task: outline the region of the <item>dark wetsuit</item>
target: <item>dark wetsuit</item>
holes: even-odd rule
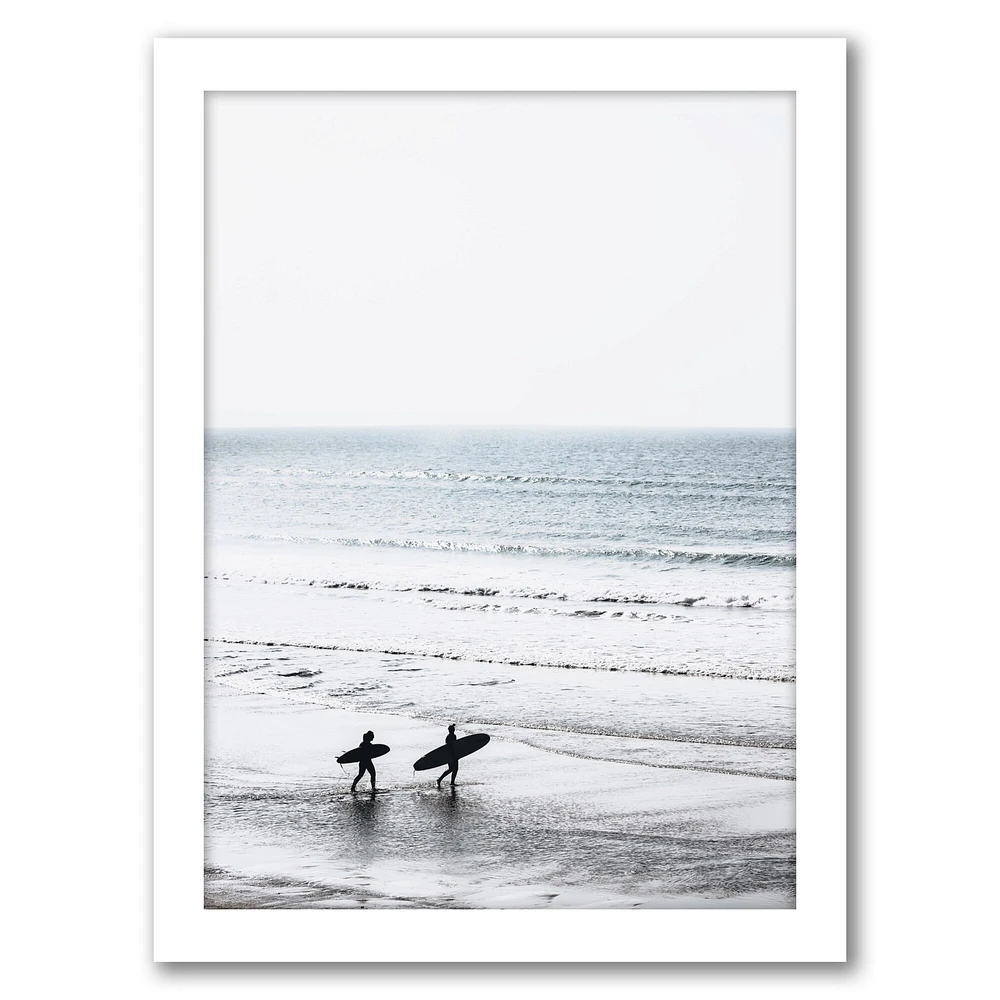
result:
[[[457,740],[454,732],[449,732],[446,738],[445,742],[450,751],[449,764],[448,769],[436,780],[439,787],[444,778],[451,774],[451,784],[454,785],[458,770],[458,757],[454,746]]]
[[[371,787],[374,792],[376,781],[376,773],[371,756],[364,756],[365,752],[369,749],[372,743],[372,739],[364,739],[359,748],[363,755],[359,761],[359,771],[352,785],[351,792],[355,791],[357,783],[364,775],[366,771],[370,774],[371,780]]]

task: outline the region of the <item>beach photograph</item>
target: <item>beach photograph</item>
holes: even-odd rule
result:
[[[214,909],[381,908],[794,908],[796,899],[794,97],[788,94],[295,94],[206,94],[206,274],[204,907]]]

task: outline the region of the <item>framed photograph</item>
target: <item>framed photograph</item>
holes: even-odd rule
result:
[[[154,956],[157,961],[597,962],[836,961],[846,960],[845,41],[838,39],[329,39],[158,39],[154,59]]]

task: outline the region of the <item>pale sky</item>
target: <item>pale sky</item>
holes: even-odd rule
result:
[[[794,100],[791,95],[553,94],[218,94],[207,97],[207,421],[210,426],[328,426],[376,424],[791,427],[794,423]]]

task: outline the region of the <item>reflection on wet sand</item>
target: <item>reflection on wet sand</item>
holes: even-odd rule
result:
[[[496,738],[486,752],[474,755],[462,772],[472,780],[437,789],[407,765],[432,738],[436,728],[410,720],[310,709],[262,696],[221,696],[216,699],[206,807],[206,905],[294,908],[320,906],[531,907],[589,906],[610,907],[714,905],[768,907],[794,905],[794,782],[780,780],[579,760]],[[329,768],[340,734],[378,723],[378,732],[392,732],[393,747],[403,763],[393,765],[393,754],[381,759],[379,791],[348,792],[351,776]],[[259,748],[267,746],[270,757],[262,762]]]

